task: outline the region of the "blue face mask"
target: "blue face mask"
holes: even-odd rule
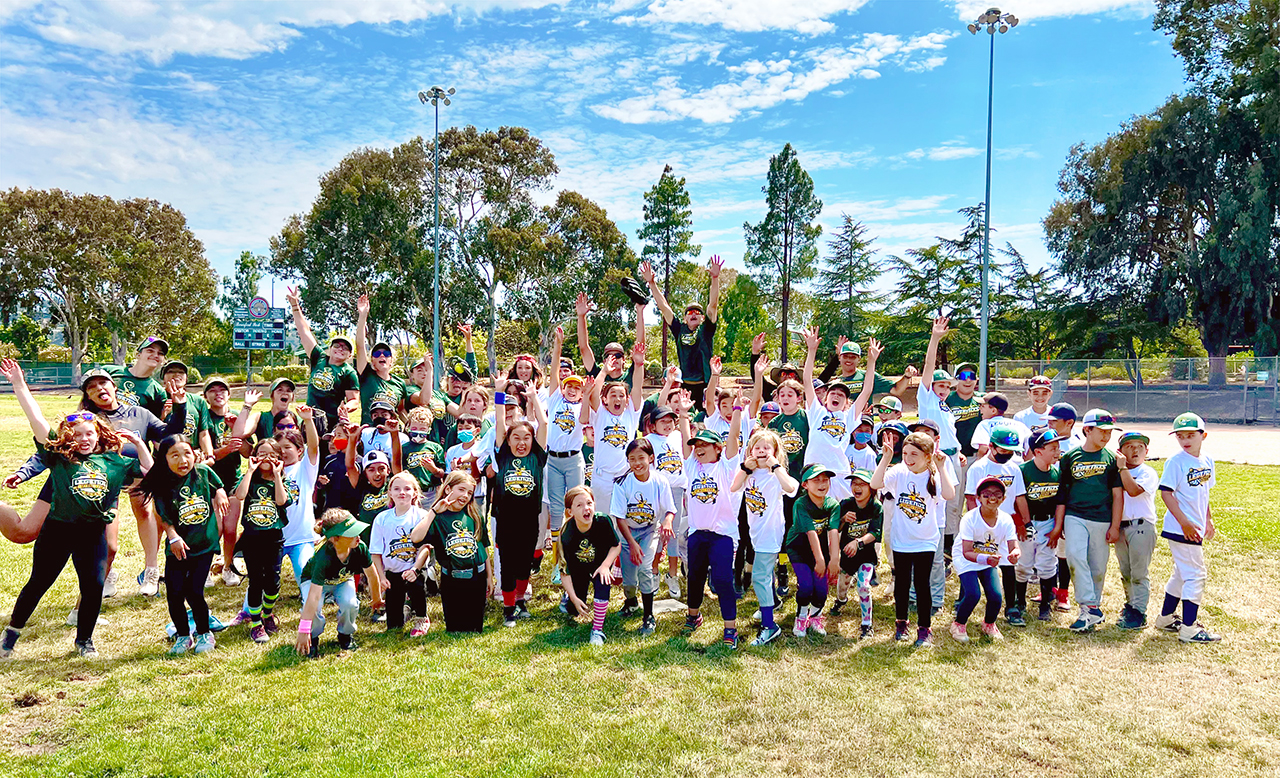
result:
[[[458,440],[463,443],[472,441],[474,437],[474,430],[466,429],[468,430],[458,429],[457,434]]]
[[[872,432],[855,432],[854,435],[855,442],[862,444],[869,444],[872,439]]]

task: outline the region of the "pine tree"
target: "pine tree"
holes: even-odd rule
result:
[[[661,268],[664,297],[671,300],[671,279],[674,266],[685,257],[697,257],[702,246],[690,243],[693,234],[692,225],[691,199],[686,187],[686,179],[673,177],[671,165],[666,165],[658,182],[644,196],[643,223],[636,236],[645,243],[641,258]],[[668,327],[662,328],[662,361],[665,368],[668,361]]]

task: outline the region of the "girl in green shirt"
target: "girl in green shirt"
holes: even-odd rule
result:
[[[494,586],[493,567],[488,558],[489,540],[487,523],[472,498],[476,485],[475,479],[466,471],[454,470],[447,475],[439,491],[437,502],[413,530],[410,537],[416,545],[424,543],[432,548],[440,566],[440,593],[447,632],[482,632],[486,601]]]
[[[249,584],[246,603],[251,623],[250,637],[257,643],[266,643],[279,627],[273,613],[280,586],[280,569],[283,551],[283,528],[288,519],[285,509],[293,501],[285,484],[279,445],[272,438],[256,443],[250,458],[249,467],[236,489],[236,497],[242,507],[242,524],[244,531],[236,547],[242,551],[247,569]]]

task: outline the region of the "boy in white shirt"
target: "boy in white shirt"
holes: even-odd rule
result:
[[[1049,401],[1053,392],[1051,379],[1042,375],[1038,375],[1031,378],[1028,383],[1028,393],[1031,406],[1015,413],[1013,419],[1031,430],[1048,426],[1049,414]]]
[[[1192,413],[1184,413],[1174,420],[1172,434],[1176,434],[1181,450],[1167,461],[1159,486],[1161,497],[1167,509],[1163,519],[1162,536],[1170,541],[1173,571],[1166,590],[1161,614],[1153,625],[1165,631],[1177,632],[1180,640],[1189,643],[1209,643],[1221,640],[1220,635],[1211,632],[1196,621],[1207,575],[1202,544],[1216,533],[1210,510],[1209,494],[1216,481],[1214,461],[1200,454],[1207,433],[1203,419]],[[1181,620],[1176,613],[1180,601],[1183,609]]]
[[[804,388],[809,432],[804,464],[821,464],[834,472],[828,497],[838,502],[852,496],[847,478],[850,471],[850,461],[845,451],[851,433],[860,422],[862,414],[871,397],[872,381],[865,382],[859,395],[851,402],[848,385],[838,380],[827,383],[825,396],[819,398],[813,377],[817,349],[819,344],[819,330],[815,327],[804,332],[807,354],[801,382]],[[878,341],[872,338],[869,344],[866,370],[873,375],[876,361],[882,350]]]
[[[980,409],[983,419],[975,428],[970,443],[977,451],[976,457],[981,458],[987,455],[991,446],[991,438],[994,430],[998,427],[1010,428],[1017,431],[1023,447],[1014,453],[1018,458],[1017,465],[1022,463],[1021,454],[1030,440],[1031,432],[1026,425],[1012,418],[1005,416],[1008,406],[1008,400],[1003,394],[993,392],[985,395],[980,399]]]
[[[979,507],[978,492],[979,485],[990,478],[998,479],[1005,489],[999,509],[1002,514],[1013,515],[1016,511],[1016,499],[1026,493],[1020,462],[1016,453],[1021,451],[1024,444],[1017,431],[1009,427],[1001,426],[994,429],[989,445],[991,449],[986,457],[981,458],[970,466],[966,479],[965,497],[967,510],[972,510]],[[1026,623],[1024,614],[1027,582],[1017,580],[1016,569],[1012,564],[1002,560],[1000,570],[1006,619],[1011,626],[1025,627]],[[953,565],[956,556],[953,550]]]
[[[1126,432],[1119,439],[1119,452],[1116,457],[1124,492],[1121,522],[1113,542],[1126,594],[1126,603],[1117,622],[1120,629],[1139,630],[1146,626],[1146,613],[1150,592],[1149,566],[1155,547],[1155,496],[1160,480],[1159,476],[1153,468],[1145,463],[1150,438],[1138,432]]]

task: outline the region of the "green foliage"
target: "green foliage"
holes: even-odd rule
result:
[[[641,252],[641,258],[652,263],[662,283],[663,295],[672,301],[672,283],[673,263],[680,264],[686,256],[695,257],[700,254],[701,246],[690,242],[693,235],[691,201],[684,178],[673,177],[671,167],[666,165],[656,185],[644,194],[643,223],[636,235],[645,244]],[[665,364],[668,359],[668,331],[664,329],[662,336],[662,359]]]
[[[870,328],[874,311],[883,301],[883,296],[875,293],[873,288],[882,271],[881,264],[874,258],[875,250],[870,247],[874,239],[869,236],[867,226],[847,214],[842,214],[841,225],[828,244],[829,255],[823,260],[815,290],[817,314],[814,321],[821,331],[822,348],[833,348],[840,335],[861,341]]]
[[[293,381],[297,385],[301,387],[309,381],[310,375],[309,367],[302,365],[284,365],[282,366],[264,367],[258,368],[255,374],[255,381],[260,379],[266,382],[270,382],[280,378],[286,378]]]
[[[223,291],[218,298],[218,305],[225,318],[231,318],[235,309],[239,307],[247,307],[252,299],[257,295],[258,285],[263,277],[268,259],[244,250],[236,260],[234,276],[222,278]]]
[[[22,314],[8,328],[0,328],[0,340],[13,345],[22,359],[32,360],[37,359],[40,351],[50,345],[48,337],[47,325],[35,321],[26,314]]]
[[[737,274],[732,283],[721,296],[717,335],[723,335],[724,347],[716,350],[725,362],[744,362],[749,360],[751,339],[758,333],[775,331],[776,325],[765,310],[766,298],[753,278],[746,274]]]

